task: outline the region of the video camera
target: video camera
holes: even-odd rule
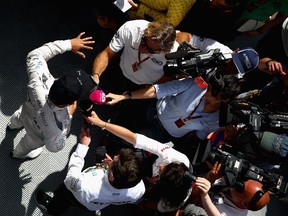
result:
[[[225,126],[229,124],[234,124],[243,123],[253,131],[257,132],[262,131],[274,131],[278,133],[287,132],[288,126],[288,113],[272,112],[266,109],[262,109],[261,107],[256,104],[250,102],[244,101],[240,102],[236,101],[229,104],[222,104],[221,106],[219,118],[219,126],[221,127]]]
[[[213,49],[206,53],[202,53],[200,49],[183,50],[180,49],[179,51],[171,53],[164,55],[167,61],[163,68],[165,75],[170,76],[180,74],[184,74],[192,76],[193,78],[205,75],[209,69],[213,69],[222,64],[227,60],[224,56],[220,51],[220,49]]]
[[[287,133],[288,125],[288,113],[270,112],[269,110],[263,109],[259,106],[250,102],[235,102],[228,104],[222,104],[219,113],[219,126],[223,127],[231,124],[238,127],[237,132],[229,141],[224,142],[226,146],[230,145],[228,152],[235,154],[238,152],[242,152],[243,156],[241,156],[254,164],[262,163],[263,166],[265,164],[269,166],[288,162],[288,137]]]
[[[287,182],[284,182],[283,177],[281,175],[269,172],[252,164],[248,161],[244,159],[240,156],[239,157],[231,154],[225,151],[218,147],[217,147],[211,151],[207,158],[210,163],[214,164],[216,161],[221,162],[222,172],[226,183],[225,187],[236,187],[240,185],[247,180],[252,179],[250,180],[255,180],[259,182],[263,185],[263,191],[267,192],[268,191],[276,197],[284,200],[288,198],[287,194],[288,186]]]

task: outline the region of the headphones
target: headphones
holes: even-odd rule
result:
[[[243,200],[246,201],[248,205],[248,209],[254,211],[260,210],[262,208],[269,202],[270,198],[269,192],[264,192],[262,188],[263,185],[259,182],[254,180],[248,180],[244,182],[237,182],[235,183],[235,187],[236,191],[243,195],[244,195],[247,200]]]
[[[224,87],[224,82],[223,77],[219,72],[218,74],[217,69],[215,69],[210,72],[207,73],[206,77],[211,90],[211,94],[215,97],[219,94]]]

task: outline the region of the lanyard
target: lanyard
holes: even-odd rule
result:
[[[149,59],[151,57],[149,56],[148,56],[145,58],[141,60],[141,55],[139,51],[138,52],[138,66],[142,63]]]
[[[141,55],[139,51],[138,52],[138,62],[134,62],[136,63],[132,64],[132,68],[133,72],[134,72],[138,71],[140,64],[144,62],[150,58],[150,56],[148,56],[145,58],[141,60],[141,56],[139,55]]]
[[[202,116],[193,116],[193,115],[196,111],[198,108],[204,97],[201,97],[201,98],[196,106],[193,110],[187,117],[182,119],[182,120],[184,123],[189,120],[200,118],[202,118]]]

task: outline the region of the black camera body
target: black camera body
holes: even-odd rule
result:
[[[222,104],[219,114],[219,125],[221,128],[230,124],[237,125],[238,129],[236,136],[234,135],[233,139],[225,142],[225,146],[230,145],[230,149],[224,149],[233,154],[242,153],[241,159],[243,158],[254,164],[262,163],[262,165],[270,166],[271,167],[276,164],[280,164],[284,163],[287,164],[288,160],[288,129],[288,113],[272,112],[262,108],[256,104],[249,102],[239,102],[235,101],[229,104]]]
[[[263,190],[264,192],[268,191],[276,197],[279,198],[288,198],[287,194],[288,188],[288,184],[283,180],[283,176],[268,171],[251,164],[250,162],[246,160],[222,150],[218,146],[212,150],[206,160],[213,164],[217,161],[221,162],[222,172],[226,183],[228,187],[236,187],[246,181],[250,179],[255,180],[259,182],[263,185]]]
[[[207,72],[208,69],[212,69],[218,67],[216,66],[223,64],[227,60],[224,56],[220,51],[220,49],[213,49],[206,53],[201,52],[201,50],[197,49],[190,50],[180,50],[176,52],[167,54],[166,53],[165,57],[167,61],[163,68],[164,74],[168,76],[172,76],[180,74],[185,74],[193,77],[194,78],[200,76],[204,76]]]
[[[221,107],[219,117],[219,126],[221,127],[225,126],[229,124],[235,124],[242,123],[251,128],[252,131],[273,131],[281,133],[287,132],[288,126],[288,113],[274,112],[262,108],[256,104],[249,102],[245,101],[235,102],[228,104],[221,104]]]

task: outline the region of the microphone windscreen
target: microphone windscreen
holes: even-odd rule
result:
[[[175,59],[187,57],[185,56],[189,55],[189,52],[186,50],[181,50],[179,51],[165,54],[165,59],[167,60],[171,60]]]
[[[89,98],[93,103],[98,105],[102,105],[106,103],[106,96],[104,92],[105,91],[99,90],[95,90],[91,92],[89,96]]]

